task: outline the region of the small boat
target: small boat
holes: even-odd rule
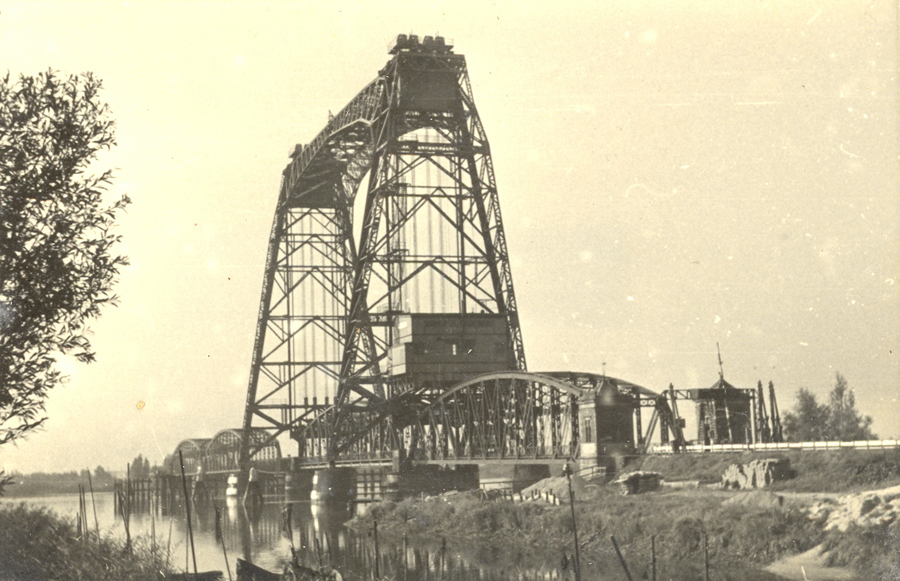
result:
[[[192,573],[172,573],[162,576],[162,579],[166,581],[223,581],[224,577],[222,571],[208,571],[206,572],[200,572],[196,574]]]
[[[282,581],[283,576],[269,571],[242,559],[238,558],[237,560],[236,575],[237,581]]]
[[[237,581],[331,581],[337,577],[329,573],[320,572],[293,562],[287,566],[282,574],[273,573],[265,569],[239,558],[237,561],[237,570],[236,577]]]

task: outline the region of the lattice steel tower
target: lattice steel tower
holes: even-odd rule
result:
[[[400,432],[413,423],[409,416],[451,385],[483,372],[525,369],[525,357],[489,145],[473,99],[464,56],[456,54],[442,37],[399,36],[389,49],[392,57],[376,78],[343,108],[308,145],[296,147],[284,173],[270,239],[244,419],[244,434],[262,426],[273,439],[287,434],[299,443],[301,456],[334,458],[347,454],[379,453],[397,446]],[[241,454],[244,464],[256,450],[246,436]],[[356,191],[365,190],[365,197],[356,204]]]

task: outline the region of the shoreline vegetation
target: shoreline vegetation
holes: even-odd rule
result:
[[[127,547],[125,541],[115,538],[112,534],[100,535],[93,531],[81,532],[71,519],[63,518],[47,508],[28,506],[23,503],[0,506],[0,579],[23,580],[52,579],[62,581],[92,579],[112,579],[126,581],[158,581],[160,574],[169,572],[168,560],[164,550],[151,545],[148,538],[141,536],[131,539],[131,546]]]
[[[838,498],[845,494],[900,485],[900,450],[868,453],[813,453],[770,455],[788,457],[797,476],[760,491],[732,491],[714,488],[663,488],[655,492],[623,496],[616,486],[600,479],[578,483],[575,506],[583,580],[625,578],[610,537],[614,536],[634,578],[650,579],[653,544],[655,548],[657,579],[703,579],[706,553],[712,579],[762,581],[784,579],[763,570],[777,561],[821,547],[826,553],[821,560],[826,567],[843,567],[865,581],[900,579],[900,518],[877,526],[850,526],[846,531],[826,530],[827,519],[810,514],[811,506],[825,497]],[[454,545],[476,547],[493,561],[558,569],[574,555],[573,522],[567,498],[559,505],[538,501],[515,502],[502,495],[475,491],[376,503],[347,524],[358,531],[372,530],[374,520],[385,535],[429,538],[438,542],[445,538]],[[626,466],[623,471],[657,471],[670,480],[699,481],[719,480],[728,464],[749,461],[751,454],[715,455],[644,457]]]
[[[8,475],[9,483],[2,488],[2,497],[8,499],[27,498],[32,497],[79,493],[79,486],[87,486],[88,480],[87,470],[80,473],[73,471],[61,473],[35,473],[27,474],[13,473]],[[92,473],[91,484],[95,493],[106,492],[112,492],[114,487],[114,476],[110,473],[99,468]]]

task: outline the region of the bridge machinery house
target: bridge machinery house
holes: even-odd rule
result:
[[[635,419],[640,409],[640,395],[642,390],[653,396],[650,391],[617,379],[604,376],[585,390],[583,395],[578,399],[579,437],[580,446],[579,455],[580,467],[601,466],[611,473],[621,467],[625,457],[636,453],[636,425]]]

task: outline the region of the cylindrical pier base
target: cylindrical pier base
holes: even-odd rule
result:
[[[238,497],[238,476],[235,474],[230,474],[227,479],[226,497]]]
[[[328,468],[314,471],[310,500],[314,502],[347,502],[354,499],[356,491],[356,471],[352,468]]]

